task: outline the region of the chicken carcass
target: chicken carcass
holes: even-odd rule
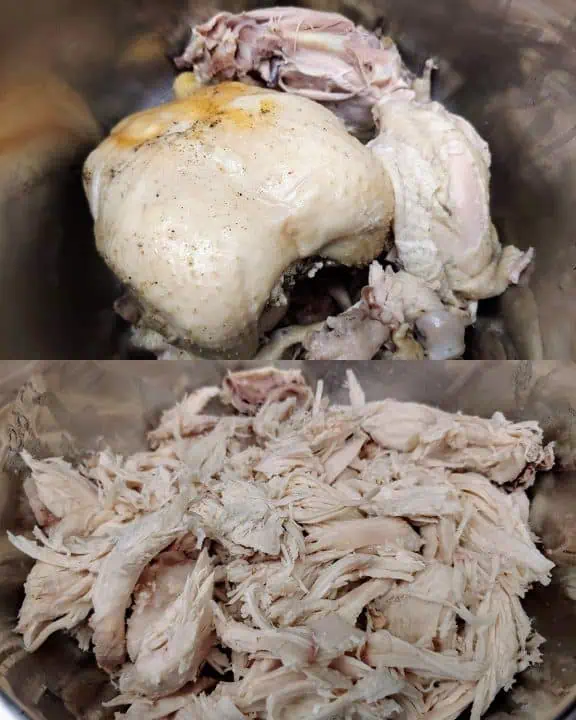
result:
[[[256,79],[263,85],[306,97],[326,105],[338,114],[350,132],[359,136],[372,135],[373,129],[372,106],[381,93],[411,86],[414,78],[405,66],[395,44],[388,37],[384,40],[358,26],[342,15],[292,7],[276,7],[246,12],[238,15],[222,11],[205,23],[193,28],[190,42],[181,55],[174,59],[179,69],[193,68],[196,81],[205,84],[217,81],[237,79],[252,82]]]
[[[126,285],[138,304],[139,327],[158,332],[171,343],[200,354],[252,357],[258,348],[260,319],[281,287],[285,273],[299,263],[315,255],[347,266],[367,264],[387,248],[394,201],[389,175],[375,156],[347,132],[335,116],[319,104],[305,98],[238,83],[227,83],[194,91],[192,96],[125,118],[85,161],[84,182],[94,220],[97,247],[110,267]]]
[[[338,316],[330,318],[320,327],[313,327],[304,338],[296,337],[306,350],[306,360],[371,359],[384,350],[388,356],[398,358],[402,343],[409,331],[417,330],[419,341],[413,340],[412,356],[404,359],[421,359],[426,355],[429,359],[438,360],[459,357],[464,353],[464,342],[465,330],[471,319],[466,311],[453,308],[449,311],[445,309],[441,299],[425,281],[405,271],[394,272],[389,266],[385,269],[376,261],[370,265],[368,285],[363,289],[360,301]]]
[[[475,320],[478,300],[502,294],[510,284],[516,284],[533,258],[533,251],[501,246],[490,216],[489,186],[491,157],[487,144],[469,123],[431,100],[431,75],[435,62],[427,61],[423,78],[417,78],[407,70],[391,38],[380,39],[340,15],[297,8],[276,7],[239,14],[221,13],[193,29],[189,45],[175,61],[178,68],[193,70],[197,83],[239,78],[316,100],[335,112],[351,132],[363,137],[376,130],[376,137],[367,145],[386,169],[394,188],[394,258],[401,269],[421,283],[423,295],[435,294],[438,307],[422,318],[419,314],[398,327],[380,327],[361,305],[331,319],[316,333],[294,340],[305,347],[308,359],[370,359],[383,348],[396,357],[441,359],[462,356],[464,328]],[[417,338],[423,338],[424,351],[419,348]],[[410,299],[412,290],[402,282]]]
[[[103,451],[83,461],[78,468],[60,461],[29,462],[42,489],[49,488],[51,472],[67,499],[87,496],[99,512],[117,513],[119,521],[78,529],[54,542],[59,506],[51,499],[46,529],[34,531],[40,544],[8,534],[14,545],[38,561],[29,575],[18,627],[31,651],[59,628],[73,633],[85,644],[92,626],[94,653],[122,692],[111,704],[130,706],[118,719],[193,720],[204,718],[239,720],[378,719],[396,716],[453,720],[470,705],[472,720],[478,720],[499,691],[510,687],[516,675],[538,661],[541,641],[520,602],[533,583],[548,584],[553,564],[538,550],[528,524],[528,495],[536,470],[550,468],[554,456],[536,422],[511,423],[499,414],[483,419],[389,399],[368,403],[355,377],[349,373],[350,406],[330,406],[322,397],[321,384],[314,395],[299,371],[262,368],[229,374],[221,386],[198,389],[162,416],[159,426],[149,434],[150,450],[124,459]],[[231,415],[206,414],[207,403],[218,400]]]

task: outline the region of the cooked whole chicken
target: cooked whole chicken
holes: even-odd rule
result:
[[[250,358],[258,348],[260,319],[286,272],[299,261],[318,256],[347,265],[367,264],[387,248],[394,198],[390,179],[378,159],[344,129],[338,119],[321,105],[305,98],[237,83],[224,83],[125,119],[85,161],[84,182],[94,220],[97,247],[109,265],[131,291],[141,309],[140,325],[193,352]]]
[[[124,119],[85,163],[84,182],[94,220],[97,248],[128,290],[115,307],[133,327],[132,342],[166,359],[195,355],[252,358],[260,348],[263,358],[278,359],[293,351],[308,359],[451,358],[463,355],[465,328],[475,321],[478,301],[500,294],[519,280],[534,253],[501,246],[489,213],[490,153],[487,144],[470,124],[431,99],[432,60],[420,79],[407,70],[392,39],[382,39],[337,14],[285,7],[234,14],[223,12],[193,29],[187,48],[173,62],[184,71],[175,81],[175,101]],[[310,328],[287,327],[293,278],[315,272],[314,262],[361,266],[377,260],[387,263],[385,278],[397,307],[413,308],[412,312],[380,312],[365,297],[383,292],[370,283],[339,316],[315,318]],[[414,311],[414,288],[423,296]]]
[[[281,7],[236,14],[221,13],[194,29],[188,46],[175,62],[180,69],[193,69],[196,82],[205,83],[228,79],[243,79],[314,99],[333,110],[351,132],[361,137],[377,133],[368,146],[385,167],[394,187],[394,229],[395,259],[399,268],[424,282],[446,308],[441,316],[412,319],[408,330],[426,338],[443,335],[431,352],[424,346],[428,358],[457,357],[462,353],[464,328],[475,320],[477,301],[503,293],[510,284],[517,283],[533,256],[532,250],[523,252],[514,247],[502,248],[490,217],[489,194],[491,156],[487,145],[470,124],[431,99],[431,74],[435,63],[428,61],[423,78],[416,78],[405,68],[398,50],[390,38],[379,39],[342,16],[303,9]],[[347,313],[348,318],[330,318],[324,331],[334,336],[334,327],[343,326],[350,348],[363,348],[363,354],[350,355],[348,359],[369,359],[377,353],[372,349],[378,335],[385,339],[392,356],[398,356],[399,343],[388,339],[396,330],[391,326],[375,330],[373,315],[362,321],[356,309]],[[338,359],[339,352],[318,357]],[[308,359],[317,359],[315,351],[308,350]],[[367,334],[374,340],[373,344],[364,341]],[[348,319],[352,314],[354,329]]]
[[[61,459],[35,460],[25,455],[31,474],[24,488],[39,523],[33,539],[9,534],[10,542],[37,561],[28,577],[18,624],[26,649],[33,652],[54,632],[65,629],[87,650],[91,641],[98,664],[110,674],[121,694],[108,704],[127,707],[117,720],[384,720],[388,718],[454,720],[470,706],[472,720],[478,720],[500,690],[510,688],[517,674],[540,660],[540,638],[520,602],[533,583],[549,584],[553,563],[538,550],[528,524],[528,490],[538,470],[550,469],[555,457],[536,422],[509,423],[499,412],[489,419],[445,413],[435,408],[392,400],[368,403],[354,375],[348,371],[350,406],[330,406],[322,396],[322,384],[313,392],[299,371],[265,368],[229,374],[220,387],[200,388],[166,411],[148,437],[149,449],[126,458],[101,450],[73,466]],[[101,520],[61,532],[68,513],[89,511]],[[218,400],[227,414],[207,414],[206,404]]]

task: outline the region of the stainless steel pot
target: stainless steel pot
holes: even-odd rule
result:
[[[188,4],[183,0],[1,0],[0,55],[0,358],[112,357],[118,350],[118,329],[110,306],[118,288],[93,249],[90,218],[79,182],[79,165],[100,136],[121,116],[165,97],[173,74],[164,54],[166,41],[178,45],[178,25],[186,15],[201,20],[214,10],[205,3]],[[576,304],[576,249],[573,236],[576,187],[576,5],[568,0],[315,0],[314,7],[341,11],[370,27],[384,23],[416,70],[430,54],[442,59],[436,95],[472,121],[492,146],[494,157],[494,213],[503,239],[524,248],[533,245],[537,253],[536,265],[528,285],[508,291],[500,300],[489,303],[469,342],[473,358],[567,359],[576,358],[576,334],[571,316]],[[219,7],[238,9],[270,3],[258,0],[223,0]]]
[[[147,422],[189,389],[219,382],[226,370],[250,364],[215,362],[115,362],[44,362],[23,367],[16,363],[0,362],[0,719],[14,720],[24,708],[29,717],[50,720],[104,720],[112,717],[112,711],[101,708],[101,702],[115,693],[87,655],[80,652],[70,639],[55,636],[33,655],[26,654],[12,628],[22,596],[22,584],[30,564],[7,541],[3,529],[21,529],[25,519],[17,499],[23,478],[18,453],[23,447],[39,455],[72,455],[95,447],[101,436],[119,453],[142,449]],[[501,720],[576,720],[576,602],[566,594],[565,573],[576,561],[576,366],[550,362],[474,362],[428,363],[424,374],[419,362],[304,363],[302,368],[312,383],[322,377],[328,395],[337,402],[346,402],[345,370],[352,367],[370,400],[387,397],[430,403],[448,410],[489,416],[498,409],[514,420],[539,419],[548,439],[557,441],[558,471],[539,479],[533,503],[532,523],[557,566],[552,585],[534,590],[526,599],[528,613],[535,618],[535,627],[547,640],[543,648],[543,663],[517,682],[527,705],[525,715],[495,715],[509,710],[507,696],[501,697],[486,717]],[[282,363],[294,367],[299,363]]]

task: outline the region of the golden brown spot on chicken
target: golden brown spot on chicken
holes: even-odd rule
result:
[[[200,85],[193,72],[183,72],[176,77],[173,83],[173,89],[174,95],[177,100],[182,100],[189,97],[199,89]]]
[[[262,100],[260,103],[260,113],[264,115],[271,113],[274,109],[274,104],[272,100]]]
[[[208,87],[203,87],[166,105],[141,112],[125,119],[114,128],[111,137],[122,146],[136,147],[161,136],[173,125],[185,122],[191,123],[187,132],[196,137],[207,128],[212,128],[221,123],[241,129],[252,129],[259,123],[268,121],[274,107],[274,100],[263,100],[253,111],[237,105],[235,101],[243,97],[262,93],[262,89],[234,82],[230,82]]]

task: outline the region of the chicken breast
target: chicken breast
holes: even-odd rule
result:
[[[297,262],[317,255],[347,265],[367,264],[386,248],[393,209],[393,191],[386,172],[374,155],[347,133],[335,115],[308,99],[236,83],[225,83],[216,87],[202,88],[188,98],[145,111],[122,121],[85,162],[84,182],[94,220],[97,247],[108,264],[133,293],[142,311],[140,324],[194,352],[212,355],[251,357],[258,347],[260,317],[284,273]]]

